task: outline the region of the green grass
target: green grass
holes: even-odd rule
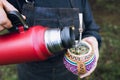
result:
[[[17,76],[16,65],[3,65],[5,66],[0,66],[0,80],[17,80]]]

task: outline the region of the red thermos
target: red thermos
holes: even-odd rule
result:
[[[72,47],[72,45],[74,41],[74,33],[72,29],[68,27],[62,28],[64,29],[54,28],[49,28],[41,26],[32,26],[34,27],[30,27],[27,31],[26,29],[25,31],[21,29],[19,31],[21,32],[17,32],[4,35],[0,35],[0,65],[11,64],[21,63],[28,62],[36,61],[40,60],[44,60],[48,58],[50,56],[54,55],[55,52],[60,51],[64,49]]]

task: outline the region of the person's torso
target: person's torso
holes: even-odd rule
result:
[[[41,25],[46,27],[55,28],[57,27],[61,28],[67,26],[69,27],[74,26],[76,30],[76,34],[78,37],[79,33],[78,31],[79,25],[78,13],[81,12],[83,12],[83,0],[34,0],[34,6],[31,6],[35,8],[34,9],[33,11],[31,8],[28,7],[26,10],[26,7],[23,8],[22,9],[23,14],[27,17],[26,20],[30,26],[37,25]],[[14,0],[14,1],[11,0],[10,2],[16,6],[20,8],[19,6],[21,5],[23,7],[24,3],[26,6],[25,0]],[[56,59],[63,58],[58,56],[60,55],[58,55],[50,58],[53,62]],[[60,54],[58,51],[59,54],[64,55],[64,52],[60,52]],[[20,5],[15,4],[16,2],[16,1],[20,2],[19,3],[19,4]],[[58,58],[55,58],[56,57]]]

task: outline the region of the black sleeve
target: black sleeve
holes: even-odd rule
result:
[[[84,0],[84,5],[83,14],[83,18],[85,26],[85,28],[83,34],[83,39],[84,37],[93,36],[97,39],[99,46],[100,48],[101,42],[101,36],[99,34],[99,27],[95,22],[93,17],[92,12],[90,8],[90,6],[88,2],[88,0]]]

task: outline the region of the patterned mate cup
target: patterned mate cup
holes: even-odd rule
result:
[[[86,73],[92,69],[95,65],[96,59],[96,57],[92,47],[88,42],[83,41],[82,40],[80,44],[75,44],[75,47],[68,49],[66,55],[65,53],[63,61],[66,68],[74,74],[77,75],[81,75]]]

